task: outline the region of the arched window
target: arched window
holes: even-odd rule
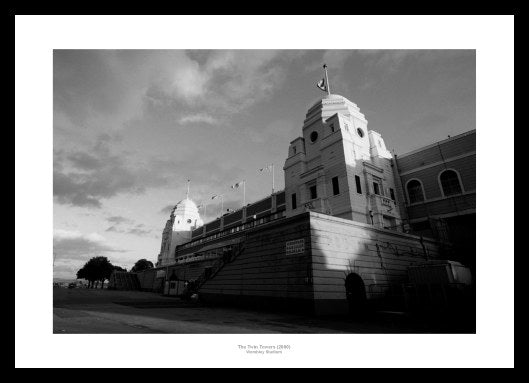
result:
[[[445,170],[440,174],[439,178],[442,189],[444,196],[449,196],[463,193],[462,192],[462,189],[458,174],[453,170]]]
[[[406,185],[409,201],[411,203],[421,202],[424,201],[424,195],[421,183],[417,180],[410,180]]]

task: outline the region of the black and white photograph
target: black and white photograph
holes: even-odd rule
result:
[[[213,50],[185,51],[55,50],[54,63],[54,333],[166,332],[170,333],[323,332],[474,332],[475,211],[475,50]],[[319,316],[346,315],[342,320],[314,320],[309,316],[281,316],[282,309]],[[225,304],[270,309],[270,313],[220,308]]]
[[[196,352],[231,355],[233,364],[251,358],[251,366],[283,364],[302,353],[333,354],[361,339],[375,349],[410,336],[428,346],[429,339],[469,341],[487,332],[480,328],[479,297],[494,284],[488,268],[496,256],[485,254],[494,239],[479,232],[484,216],[500,201],[479,203],[481,193],[497,183],[479,178],[477,158],[495,155],[487,147],[499,148],[499,141],[480,150],[480,137],[491,136],[491,128],[479,113],[480,47],[430,47],[362,45],[293,45],[253,44],[236,47],[183,44],[187,47],[135,44],[87,46],[80,41],[79,46],[61,43],[47,49],[46,114],[43,157],[34,156],[26,161],[47,163],[31,187],[31,195],[43,192],[48,227],[41,234],[49,246],[37,252],[46,270],[32,270],[30,264],[37,255],[24,255],[25,283],[37,294],[45,294],[43,336],[61,345],[74,344],[76,337],[102,336],[115,352],[122,353],[116,335],[127,336],[123,352],[138,341],[155,354],[171,353],[171,347],[155,350],[158,344],[186,342]],[[492,122],[500,135],[497,140],[509,140],[515,128]],[[24,245],[37,247],[27,230],[30,217],[15,215],[25,221]],[[500,121],[509,110],[487,110],[486,119]],[[30,137],[16,122],[16,146]],[[341,346],[312,343],[328,334]],[[511,274],[509,244],[502,270]],[[28,275],[48,272],[37,286]],[[30,63],[16,63],[16,71],[27,71]],[[221,334],[225,343],[203,340]],[[477,193],[479,180],[487,182]]]

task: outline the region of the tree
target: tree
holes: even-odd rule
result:
[[[87,288],[94,288],[94,282],[101,282],[101,288],[103,288],[104,280],[109,279],[112,272],[115,268],[109,261],[106,257],[98,256],[90,259],[77,273],[77,279],[86,279],[89,283]]]
[[[137,261],[133,267],[132,266],[131,272],[138,272],[146,270],[154,267],[153,263],[152,262],[147,260],[148,259],[141,259]]]

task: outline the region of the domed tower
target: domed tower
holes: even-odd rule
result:
[[[187,198],[177,203],[171,212],[170,217],[167,221],[162,236],[162,241],[160,253],[158,259],[157,266],[165,266],[175,263],[174,254],[176,246],[182,244],[191,240],[191,233],[193,229],[203,225],[203,221],[200,216],[197,206],[191,199]]]
[[[284,165],[286,208],[286,215],[291,216],[304,211],[314,211],[387,228],[398,229],[401,221],[396,195],[395,180],[391,153],[387,150],[380,134],[367,128],[368,122],[357,105],[346,98],[336,94],[328,94],[309,108],[302,129],[303,135],[290,142],[288,157]]]

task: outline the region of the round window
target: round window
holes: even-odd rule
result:
[[[193,221],[191,219],[187,219],[187,223],[189,224]]]
[[[315,142],[316,141],[318,137],[318,133],[315,131],[311,133],[310,138],[311,142]]]
[[[357,128],[357,133],[360,137],[364,137],[364,132],[361,128]]]

